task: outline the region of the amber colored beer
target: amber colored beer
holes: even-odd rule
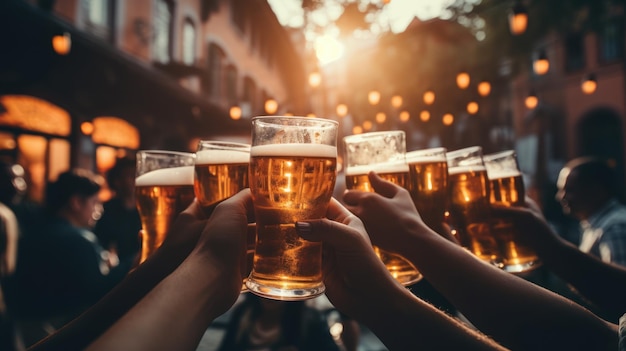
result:
[[[248,187],[248,177],[249,153],[240,151],[211,149],[198,151],[196,155],[195,173],[194,182],[195,193],[199,203],[202,207],[206,208],[234,195],[243,189]]]
[[[251,274],[246,284],[251,290],[262,293],[267,289],[269,297],[287,300],[299,298],[295,296],[277,296],[268,290],[285,291],[319,289],[319,293],[323,292],[321,261],[321,243],[311,242],[301,239],[295,229],[295,222],[299,220],[323,218],[326,213],[336,180],[336,147],[322,144],[271,144],[252,147],[250,162],[250,188],[252,192],[257,230],[256,246]]]
[[[360,166],[352,167],[346,170],[346,188],[349,190],[357,190],[374,192],[367,175],[370,170],[376,171],[377,175],[386,180],[404,188],[409,187],[409,179],[408,166],[404,163],[391,163],[387,164],[378,164],[371,166]],[[420,280],[422,276],[412,263],[400,255],[383,250],[376,246],[373,246],[374,250],[377,255],[385,265],[392,276],[403,285],[410,285],[415,283]]]
[[[409,185],[408,189],[415,205],[421,217],[427,225],[433,229],[439,229],[444,221],[444,214],[446,210],[448,195],[448,168],[445,153],[440,157],[424,157],[414,162],[409,162]]]
[[[523,238],[523,234],[514,227],[512,223],[505,218],[495,218],[492,223],[492,232],[500,248],[500,253],[502,261],[502,268],[509,272],[522,272],[539,266],[539,258],[533,249],[524,243]],[[520,171],[490,172],[489,173],[490,178],[489,182],[490,186],[490,203],[511,206],[521,206],[525,204],[525,192],[523,180]]]
[[[144,261],[163,243],[170,228],[176,217],[191,204],[194,198],[193,179],[193,166],[158,169],[144,174],[136,178],[135,185],[136,201],[142,224],[142,249],[140,262]]]
[[[451,218],[458,239],[461,245],[469,250],[481,259],[500,267],[500,257],[498,244],[491,232],[490,224],[489,181],[485,167],[481,165],[462,167],[449,167],[449,183],[450,201],[449,205]]]

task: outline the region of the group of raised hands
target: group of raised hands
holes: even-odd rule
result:
[[[376,192],[346,191],[341,202],[332,198],[325,219],[296,222],[296,229],[303,239],[323,242],[323,271],[327,297],[338,310],[365,325],[391,350],[501,350],[505,349],[554,350],[617,350],[618,340],[617,325],[604,320],[569,300],[482,261],[457,244],[452,236],[435,232],[423,223],[407,191],[370,173],[370,180]],[[127,276],[125,280],[89,310],[57,332],[33,346],[30,350],[194,350],[211,322],[230,308],[238,297],[246,268],[246,236],[248,223],[254,222],[251,192],[246,189],[217,205],[208,219],[196,201],[179,216],[165,242],[157,252]],[[493,214],[510,216],[529,235],[544,263],[566,276],[582,266],[603,287],[611,287],[611,291],[597,292],[598,287],[577,286],[576,276],[571,283],[581,290],[588,289],[591,299],[597,298],[608,308],[622,308],[626,289],[626,270],[585,255],[554,233],[531,203],[530,208],[495,208]],[[372,248],[372,244],[407,257],[432,285],[471,322],[472,326],[442,312],[413,294],[391,276]]]

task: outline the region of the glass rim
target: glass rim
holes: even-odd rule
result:
[[[406,157],[407,159],[412,158],[417,158],[421,156],[433,156],[436,154],[441,153],[444,158],[446,157],[447,149],[448,148],[442,147],[433,147],[435,148],[430,148],[417,150],[407,151],[406,153]]]
[[[468,156],[474,152],[480,152],[480,156],[482,157],[482,147],[480,146],[472,146],[464,148],[446,152],[446,157],[447,159],[451,159],[459,157],[459,156],[468,155]]]
[[[261,116],[255,116],[251,118],[251,122],[254,122],[258,120],[265,121],[263,120],[280,119],[303,120],[309,121],[313,121],[329,123],[337,126],[340,124],[336,121],[331,119],[322,118],[318,117],[295,116],[275,115],[263,115]]]
[[[513,156],[516,157],[516,151],[511,149],[512,150],[506,150],[498,152],[485,155],[483,155],[483,160],[486,161],[492,161],[496,159],[509,156]]]
[[[206,139],[207,140],[203,139],[198,141],[198,149],[199,149],[201,145],[206,144],[220,146],[224,146],[233,147],[233,149],[238,150],[242,148],[250,148],[251,144],[235,142],[227,141],[214,140]],[[197,150],[200,151],[202,150]]]
[[[348,141],[352,141],[352,139],[367,139],[376,137],[382,135],[404,135],[406,138],[406,134],[404,131],[400,130],[393,130],[391,131],[380,131],[363,133],[344,136],[343,139],[344,142]]]
[[[176,151],[157,149],[148,149],[146,150],[140,150],[136,151],[137,155],[142,154],[164,155],[170,155],[187,156],[196,157],[195,153],[191,152]]]

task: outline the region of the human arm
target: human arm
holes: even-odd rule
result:
[[[614,322],[626,311],[626,268],[615,264],[605,262],[593,255],[584,252],[558,235],[546,221],[534,203],[530,200],[527,207],[510,207],[498,206],[493,208],[494,215],[506,217],[513,221],[524,237],[529,245],[534,248],[545,266],[573,287],[581,295],[593,304],[605,310],[614,316]],[[607,231],[603,236],[611,237],[615,232]]]
[[[350,191],[343,196],[348,208],[363,220],[374,244],[391,251],[396,252],[411,260],[430,283],[462,312],[475,326],[504,345],[513,349],[577,349],[614,350],[616,346],[616,326],[605,322],[577,304],[549,291],[501,270],[480,260],[466,250],[436,234],[423,223],[416,211],[410,207],[411,199],[407,191],[371,173],[370,180],[377,193]]]
[[[56,332],[28,349],[40,351],[47,350],[82,350],[108,328],[150,291],[154,287],[174,270],[189,254],[196,244],[206,222],[197,215],[200,211],[198,203],[194,202],[191,206],[180,214],[173,225],[172,229],[161,247],[144,262],[129,274],[107,294],[88,310]]]
[[[248,215],[252,208],[250,191],[246,189],[218,205],[203,230],[197,245],[179,267],[161,282],[93,343],[86,349],[90,351],[105,350],[195,350],[204,332],[212,320],[226,311],[237,299],[241,288],[243,264],[245,256]]]
[[[485,336],[468,328],[460,322],[446,315],[432,306],[416,297],[393,278],[375,254],[361,221],[333,199],[327,213],[327,219],[305,221],[296,223],[297,231],[304,239],[312,241],[322,241],[324,246],[324,281],[328,298],[340,311],[368,326],[390,350],[412,350],[416,349],[429,350],[457,349],[470,350],[503,350],[503,348]]]

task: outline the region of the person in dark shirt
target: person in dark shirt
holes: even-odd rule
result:
[[[101,188],[101,180],[89,171],[77,169],[61,173],[56,181],[48,185],[46,190],[45,213],[37,226],[38,230],[29,233],[20,239],[16,274],[16,314],[21,321],[25,321],[22,334],[27,345],[46,335],[32,331],[40,328],[51,331],[64,324],[96,302],[124,278],[130,268],[128,263],[119,264],[116,256],[103,249],[96,237],[90,229],[101,214],[101,207],[98,195]]]
[[[119,158],[114,165],[107,173],[107,182],[109,187],[113,192],[113,197],[103,204],[104,212],[96,224],[94,231],[100,242],[105,249],[116,253],[121,261],[134,261],[137,257],[140,251],[141,245],[139,237],[139,232],[141,228],[141,222],[135,199],[134,185],[136,169],[136,160],[129,158]]]

